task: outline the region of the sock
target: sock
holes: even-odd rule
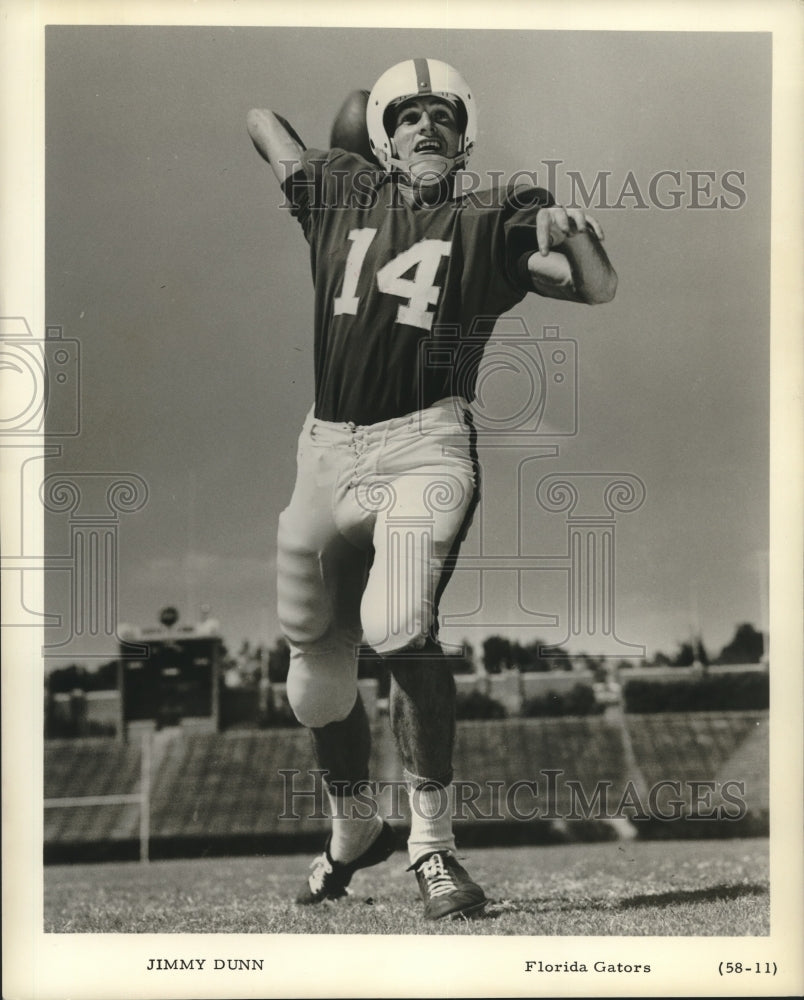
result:
[[[430,785],[422,787],[408,787],[411,810],[411,829],[408,841],[408,848],[411,865],[415,865],[420,858],[434,851],[443,850],[455,851],[455,842],[452,827],[452,803],[451,786],[437,787]]]
[[[327,789],[332,819],[332,831],[329,851],[333,860],[344,862],[354,861],[369,848],[376,839],[382,828],[382,819],[374,808],[367,819],[365,814],[369,811],[365,794],[361,794],[360,801],[351,795],[341,795],[335,796]]]

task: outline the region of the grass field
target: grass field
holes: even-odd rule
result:
[[[484,918],[427,924],[422,918],[415,878],[405,870],[406,854],[397,851],[386,864],[355,874],[349,900],[300,909],[290,902],[307,871],[311,857],[302,855],[158,861],[145,866],[134,862],[45,868],[45,932],[124,933],[484,934],[489,935],[759,936],[769,934],[768,841],[760,839],[641,842],[637,841],[471,850],[464,862],[491,899]]]

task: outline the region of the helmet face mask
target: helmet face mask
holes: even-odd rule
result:
[[[393,66],[381,76],[370,93],[366,114],[366,124],[373,153],[386,171],[399,171],[403,179],[417,186],[443,184],[458,169],[463,167],[474,145],[476,133],[476,112],[473,97],[464,79],[454,68],[443,62],[431,59],[411,59]],[[396,111],[407,101],[428,96],[446,101],[454,110],[459,137],[458,149],[455,155],[399,158],[393,136],[396,125]]]

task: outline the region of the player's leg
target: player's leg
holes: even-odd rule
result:
[[[371,732],[357,687],[357,646],[360,639],[359,604],[365,578],[365,554],[343,539],[335,527],[331,512],[332,474],[336,449],[303,448],[299,451],[299,474],[291,503],[280,517],[278,537],[278,599],[280,623],[292,649],[287,689],[289,701],[299,721],[311,731],[317,765],[324,771],[333,819],[333,832],[326,851],[314,864],[313,871],[297,901],[309,903],[343,895],[353,870],[384,859],[393,849],[392,837],[377,814],[366,816],[365,804],[359,814],[354,807],[354,787],[367,779]]]
[[[317,763],[327,771],[326,782],[334,787],[345,787],[367,779],[370,744],[369,724],[357,688],[357,652],[361,637],[358,615],[365,574],[365,555],[337,535],[329,539],[323,551],[301,552],[298,541],[300,532],[293,532],[293,543],[284,536],[288,528],[284,525],[280,534],[279,567],[280,620],[291,647],[290,666],[288,676],[288,699],[299,721],[311,730]],[[288,604],[292,604],[294,618],[292,623]]]
[[[346,717],[310,727],[317,766],[323,770],[332,818],[332,833],[328,849],[332,859],[348,864],[363,856],[379,835],[382,824],[368,788],[371,735],[369,721],[357,686],[358,648],[362,635],[359,620],[359,608],[367,571],[367,555],[337,535],[319,559],[322,584],[328,593],[334,621],[338,626],[331,632],[343,646],[341,652],[349,671],[348,690],[353,693],[353,704]],[[332,697],[331,688],[327,685],[326,696]]]
[[[391,674],[390,711],[392,728],[406,776],[412,787],[427,784],[444,789],[451,782],[455,721],[455,683],[436,637],[436,605],[473,503],[473,483],[460,471],[421,469],[384,484],[391,499],[378,514],[374,529],[374,560],[362,602],[361,613],[366,641],[387,660]],[[431,846],[452,847],[450,816],[442,813],[443,843]],[[415,829],[409,844],[413,863],[431,840],[427,838],[418,852]],[[431,501],[434,493],[441,499],[437,505]]]
[[[410,861],[413,866],[425,855],[438,850],[455,850],[452,823],[451,785],[453,774],[453,754],[455,735],[455,684],[452,672],[437,643],[429,640],[424,647],[388,657],[387,662],[391,673],[390,722],[409,792],[411,808],[411,829],[408,845]]]
[[[344,465],[351,459],[347,438],[341,443],[335,429],[319,430],[319,423],[309,415],[299,437],[296,481],[290,503],[280,516],[277,537],[277,598],[279,622],[291,648],[287,693],[289,701],[300,723],[313,730],[345,720],[352,713],[357,693],[357,668],[355,650],[360,639],[359,602],[365,579],[365,554],[342,538],[333,513],[333,501]]]
[[[393,731],[403,764],[408,790],[411,814],[411,828],[408,844],[411,870],[415,872],[423,901],[425,918],[431,920],[476,914],[485,908],[487,901],[484,891],[469,875],[456,859],[452,809],[452,754],[455,732],[455,682],[440,646],[429,642],[411,659],[402,654],[388,658],[392,676],[390,713]]]
[[[344,615],[348,580],[339,588],[338,573],[349,574],[350,567],[344,548],[347,544],[339,536],[327,514],[327,505],[316,501],[315,492],[297,490],[289,506],[280,516],[277,543],[277,594],[280,625],[291,649],[287,689],[288,699],[297,718],[306,728],[315,729],[346,719],[352,710],[357,692],[357,671],[355,648],[361,634],[352,614],[351,620]],[[361,580],[365,571],[360,563],[360,554],[355,550],[356,565],[351,571]],[[324,566],[330,570],[325,577]]]
[[[385,658],[391,674],[390,721],[407,779],[416,783],[444,787],[452,781],[452,759],[455,736],[455,684],[452,672],[439,644],[429,639],[423,647],[407,650]]]
[[[363,603],[364,618],[373,621],[374,638],[391,671],[390,721],[411,799],[411,828],[408,849],[412,866],[434,851],[454,851],[451,802],[452,760],[455,738],[455,679],[437,639],[437,608],[474,506],[473,491],[450,481],[445,471],[434,478],[432,473],[407,476],[395,482],[398,506],[379,517],[375,532],[375,559]],[[442,498],[453,498],[425,517],[425,499],[436,485]],[[388,610],[384,621],[378,610],[384,603]],[[404,536],[414,535],[415,544],[405,544]],[[365,614],[370,601],[375,614]]]
[[[485,907],[486,897],[455,859],[451,801],[452,761],[455,731],[455,685],[451,670],[436,639],[438,602],[449,576],[476,503],[475,477],[463,462],[438,470],[424,469],[393,480],[393,502],[378,515],[374,533],[375,559],[361,609],[367,641],[387,659],[392,677],[390,710],[392,729],[403,764],[411,805],[411,832],[408,844],[411,865],[416,871],[428,919],[474,912]]]
[[[387,659],[392,675],[390,705],[391,725],[402,762],[410,800],[411,824],[408,847],[411,868],[415,872],[425,907],[425,919],[472,915],[483,910],[487,901],[483,890],[457,861],[453,829],[452,762],[455,737],[455,684],[452,671],[439,644],[429,638],[423,647],[402,652]]]

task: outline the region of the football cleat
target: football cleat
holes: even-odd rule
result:
[[[425,905],[424,918],[430,920],[437,920],[449,916],[453,917],[478,915],[486,905],[488,901],[482,888],[470,879],[468,874],[450,851],[437,851],[422,858],[413,866],[417,879],[421,895]]]
[[[304,905],[316,904],[328,900],[336,900],[348,895],[348,886],[354,873],[360,869],[370,867],[386,860],[396,849],[395,836],[391,827],[384,821],[379,835],[366,851],[356,859],[350,862],[341,862],[332,858],[329,852],[331,837],[327,842],[324,852],[313,860],[310,867],[311,871],[295,900],[297,904]]]

